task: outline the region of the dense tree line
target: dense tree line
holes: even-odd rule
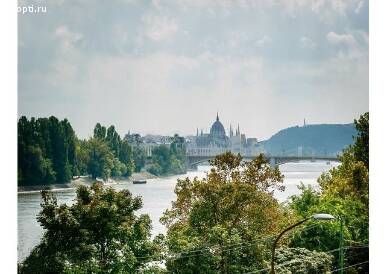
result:
[[[39,185],[57,183],[68,183],[74,176],[87,175],[91,175],[92,179],[101,178],[105,180],[110,177],[127,177],[131,175],[135,166],[132,148],[126,141],[122,141],[119,135],[115,130],[114,126],[111,126],[107,129],[98,123],[95,127],[94,132],[94,136],[88,140],[79,140],[67,119],[60,121],[55,117],[45,118],[32,118],[29,120],[24,116],[18,120],[18,181],[19,185]]]
[[[184,138],[175,135],[170,146],[162,145],[153,149],[151,159],[147,159],[144,149],[140,145],[141,136],[136,133],[132,139],[122,139],[113,125],[107,128],[98,122],[93,131],[93,137],[86,140],[78,139],[68,120],[59,121],[56,117],[32,119],[28,120],[24,115],[18,122],[18,185],[40,185],[69,182],[74,176],[89,175],[94,179],[99,178],[105,180],[111,177],[129,177],[134,172],[139,172],[144,169],[155,175],[164,175],[186,173],[186,160]]]
[[[18,126],[18,178],[19,184],[24,185],[49,184],[54,182],[61,183],[68,182],[74,174],[78,173],[77,166],[76,145],[77,141],[74,131],[67,119],[60,121],[55,117],[43,118],[36,119],[32,118],[29,120],[24,116],[19,119]]]

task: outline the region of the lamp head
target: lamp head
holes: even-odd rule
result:
[[[320,213],[318,214],[314,214],[311,218],[314,220],[333,220],[336,218],[330,214]]]

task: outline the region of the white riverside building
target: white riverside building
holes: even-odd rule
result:
[[[256,138],[246,138],[246,135],[240,133],[239,124],[234,134],[234,132],[230,124],[229,136],[227,136],[223,125],[219,120],[219,116],[217,113],[216,120],[211,127],[210,133],[203,133],[203,130],[199,135],[199,131],[197,128],[197,134],[187,140],[187,156],[215,156],[223,153],[229,151],[236,154],[239,153],[243,156],[255,156],[264,152],[263,146],[258,143]]]

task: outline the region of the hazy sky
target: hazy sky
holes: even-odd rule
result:
[[[308,123],[348,123],[368,109],[368,35],[368,0],[221,0],[180,0],[170,1],[118,0],[112,1],[56,0],[52,1],[19,1],[19,5],[47,6],[47,13],[19,15],[19,114],[38,117],[54,115],[60,118],[68,118],[80,137],[90,136],[96,121],[106,125],[114,124],[121,134],[127,132],[171,134],[196,134],[196,127],[208,131],[218,111],[225,128],[240,123],[241,131],[251,137],[266,138],[283,128],[303,123],[304,117]]]

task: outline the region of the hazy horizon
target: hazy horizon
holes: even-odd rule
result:
[[[368,1],[358,0],[278,1],[188,1],[184,0],[158,1],[117,0],[107,2],[75,1],[19,1],[19,5],[47,5],[47,14],[19,14],[18,61],[18,115],[41,117],[56,116],[61,119],[67,118],[80,138],[91,136],[94,125],[98,122],[106,126],[114,124],[121,136],[128,131],[142,134],[179,135],[195,135],[197,127],[207,133],[218,112],[227,133],[231,122],[234,130],[239,122],[241,132],[261,140],[266,139],[282,129],[302,124],[305,117],[307,124],[348,124],[368,110],[368,47]]]

